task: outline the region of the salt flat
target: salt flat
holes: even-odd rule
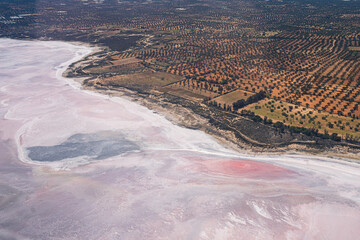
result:
[[[355,162],[295,154],[273,156],[254,156],[230,150],[205,133],[176,126],[161,116],[144,107],[126,99],[106,96],[83,90],[76,82],[60,77],[68,65],[90,53],[92,49],[61,42],[19,41],[0,38],[0,239],[357,239],[360,233],[360,165]]]

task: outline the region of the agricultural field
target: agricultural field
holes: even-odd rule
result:
[[[177,96],[183,98],[197,102],[202,102],[207,96],[200,94],[202,93],[197,93],[193,91],[189,90],[179,87],[174,84],[173,84],[161,88],[160,91]]]
[[[326,132],[329,134],[335,133],[343,137],[349,137],[353,139],[360,139],[360,122],[352,118],[328,113],[323,111],[319,111],[312,109],[292,104],[286,102],[269,99],[266,99],[254,104],[249,105],[244,108],[245,110],[249,110],[264,118],[270,119],[274,122],[280,121],[286,125],[291,126],[303,127],[312,129],[318,129],[320,134]]]
[[[142,72],[144,73],[139,73],[123,75],[118,75],[111,77],[94,80],[97,81],[93,84],[98,85],[112,87],[122,87],[139,90],[155,90],[172,83],[180,80],[182,78],[178,76],[160,72]]]
[[[132,58],[118,59],[113,59],[105,61],[102,62],[100,66],[96,66],[87,68],[88,69],[84,70],[85,73],[96,74],[100,74],[113,72],[117,73],[118,72],[129,70],[142,67],[141,63],[140,65],[141,60],[133,57]]]
[[[359,52],[360,51],[360,47],[349,47],[350,52],[351,51],[355,51]]]
[[[234,91],[220,96],[213,99],[217,104],[221,104],[221,106],[232,106],[233,103],[237,101],[242,99],[245,100],[249,97],[253,95],[254,95],[254,93],[238,89]]]
[[[178,88],[197,94],[201,95],[205,98],[213,98],[220,95],[217,92],[217,88],[213,89],[213,88],[210,89],[200,84],[195,81],[191,80],[182,80],[171,85],[171,87]]]

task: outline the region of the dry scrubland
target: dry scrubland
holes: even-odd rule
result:
[[[103,2],[101,14],[95,10],[101,5],[93,3],[73,3],[73,9],[68,9],[65,5],[57,6],[67,12],[65,16],[53,17],[47,3],[43,3],[45,7],[40,9],[36,18],[38,22],[46,21],[52,31],[40,24],[33,25],[39,34],[65,40],[77,40],[106,45],[111,49],[97,54],[97,58],[85,67],[80,67],[74,70],[78,74],[94,77],[87,83],[103,88],[125,87],[142,91],[172,94],[195,102],[199,102],[240,114],[245,110],[249,110],[271,122],[282,122],[287,125],[313,129],[321,133],[335,134],[352,141],[359,140],[360,96],[360,20],[356,4],[352,2],[335,2],[330,4],[315,2],[306,4],[298,1],[286,2],[268,1],[246,1],[210,1],[206,3],[194,1],[187,3],[166,3],[156,2],[145,5],[127,2],[113,5]],[[266,92],[266,99],[237,110],[233,108],[233,104],[240,100],[245,100],[262,91]],[[86,9],[86,15],[79,16],[75,14],[77,8]],[[21,25],[20,29],[26,33],[27,27]],[[16,28],[12,28],[13,33],[16,34]]]

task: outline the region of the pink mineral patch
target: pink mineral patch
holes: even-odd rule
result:
[[[290,170],[271,164],[262,162],[246,160],[242,159],[222,159],[220,160],[206,160],[200,163],[199,170],[206,173],[227,176],[236,177],[234,176],[249,178],[277,178],[288,177],[297,173]]]

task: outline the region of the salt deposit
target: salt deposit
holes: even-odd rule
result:
[[[360,233],[360,168],[357,162],[296,154],[273,156],[252,156],[230,150],[205,133],[176,126],[161,116],[144,107],[126,99],[106,96],[84,90],[72,80],[64,79],[61,75],[68,65],[91,52],[90,48],[59,42],[21,41],[0,38],[0,239],[12,238],[17,239],[357,239]]]

